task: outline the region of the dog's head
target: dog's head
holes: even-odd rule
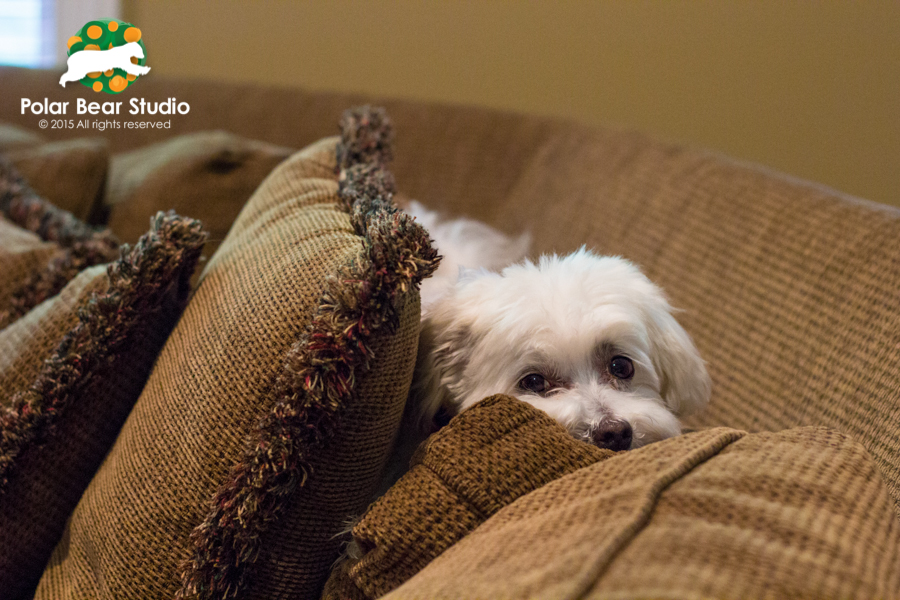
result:
[[[430,389],[453,414],[492,394],[506,393],[540,408],[566,427],[573,435],[615,450],[633,448],[681,433],[678,417],[701,410],[710,397],[710,380],[703,362],[690,338],[673,317],[671,308],[661,291],[632,264],[620,258],[598,256],[584,249],[565,257],[545,256],[538,262],[509,266],[500,273],[484,271],[463,271],[457,284],[443,297],[429,307],[423,322],[423,341],[431,348],[424,375]]]

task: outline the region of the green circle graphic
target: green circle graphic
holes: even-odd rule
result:
[[[136,41],[144,51],[144,58],[140,59],[133,58],[132,62],[144,67],[146,60],[146,50],[142,37],[141,31],[130,23],[113,19],[104,19],[89,21],[73,36],[68,41],[68,48],[67,57],[81,50],[105,50],[123,45],[132,41]],[[136,81],[137,76],[131,76],[123,69],[116,68],[105,72],[92,73],[81,79],[80,83],[97,91],[101,91],[111,94],[119,94]],[[95,85],[98,81],[102,85],[102,89],[97,89]]]

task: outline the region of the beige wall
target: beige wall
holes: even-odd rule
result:
[[[564,117],[594,124],[617,124],[649,131],[659,136],[713,148],[865,197],[900,206],[900,1],[758,1],[590,0],[501,1],[497,0],[257,1],[218,0],[213,2],[124,0],[124,17],[144,30],[149,62],[158,74],[257,82],[475,104]]]

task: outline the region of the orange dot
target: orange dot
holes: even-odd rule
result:
[[[131,57],[130,60],[132,64],[138,64],[139,60],[137,57]]]
[[[113,75],[114,71],[114,69],[110,69],[108,70],[103,72],[103,74],[107,77],[109,77]]]
[[[90,44],[85,46],[84,50],[100,50],[100,48],[98,45],[94,44]]]
[[[136,75],[132,74],[127,74],[127,79],[130,83],[130,81],[134,81],[136,79]]]
[[[128,42],[136,42],[140,40],[142,35],[141,31],[135,27],[130,27],[125,30],[124,35],[124,39]]]
[[[95,92],[99,92],[103,90],[103,85],[101,82],[97,81],[93,83],[92,88]]]
[[[67,43],[67,47],[70,48],[76,43],[82,41],[82,38],[78,36],[73,36],[68,39]]]
[[[93,73],[88,73],[87,76],[93,79],[99,78],[102,73],[100,72],[91,72]]]
[[[102,34],[102,30],[98,25],[93,25],[88,28],[87,33],[88,37],[95,40],[99,38]]]
[[[108,27],[109,31],[113,32],[117,31],[118,27],[118,23],[115,21],[111,21],[108,23]]]
[[[112,49],[113,47],[112,41],[111,43],[110,41],[108,48],[108,49]]]
[[[126,88],[128,84],[126,80],[122,76],[117,75],[110,80],[109,85],[110,89],[115,92],[120,92]]]

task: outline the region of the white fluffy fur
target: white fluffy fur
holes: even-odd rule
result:
[[[432,277],[423,282],[421,293],[423,311],[427,313],[431,305],[449,292],[456,283],[461,267],[497,270],[518,261],[527,255],[531,241],[529,233],[525,233],[516,238],[512,238],[481,222],[470,218],[444,219],[436,212],[428,209],[420,203],[414,200],[409,203],[407,210],[429,233],[442,257],[440,267]]]
[[[594,429],[605,419],[627,420],[633,431],[632,448],[680,434],[678,417],[704,409],[710,395],[710,381],[705,366],[689,336],[672,316],[673,310],[660,289],[629,262],[621,258],[597,255],[583,248],[568,256],[542,256],[537,262],[525,261],[496,271],[488,270],[521,259],[528,249],[528,237],[510,238],[482,223],[468,219],[441,222],[436,214],[415,203],[409,209],[432,235],[444,259],[435,277],[423,283],[423,318],[419,356],[405,429],[417,423],[423,435],[440,406],[454,414],[493,394],[510,394],[548,413],[577,437],[589,440]],[[598,358],[599,350],[632,359],[635,375],[628,381],[614,379]],[[519,382],[525,374],[536,372],[552,372],[559,385],[543,396],[520,388]]]

